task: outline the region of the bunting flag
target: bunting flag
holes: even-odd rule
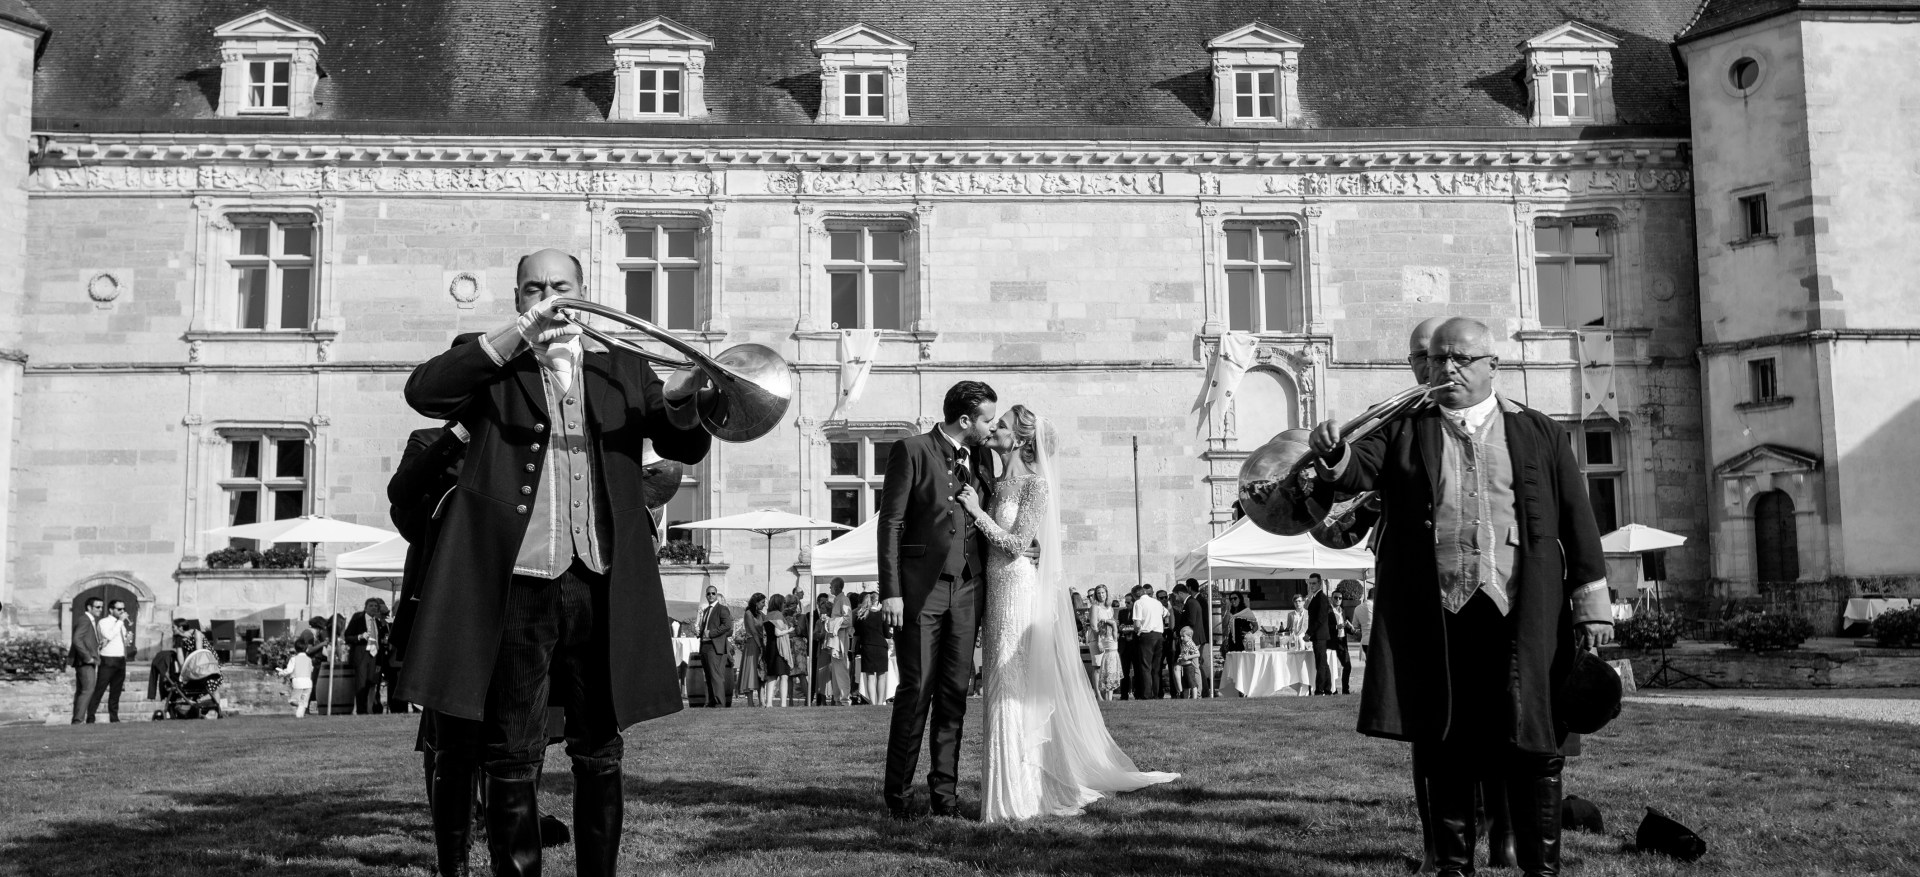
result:
[[[844,420],[847,412],[858,400],[862,393],[877,353],[879,337],[877,329],[842,329],[839,344],[839,393],[830,420]]]
[[[1223,417],[1233,401],[1233,396],[1246,371],[1254,362],[1257,345],[1256,335],[1243,332],[1227,332],[1221,336],[1208,370],[1208,383],[1202,404],[1206,421],[1210,421],[1217,417]]]
[[[1619,416],[1614,373],[1615,356],[1614,333],[1608,328],[1584,328],[1579,330],[1578,347],[1581,400],[1580,415],[1582,420],[1589,419],[1597,409],[1617,420]]]

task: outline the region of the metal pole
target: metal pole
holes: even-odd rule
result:
[[[1144,584],[1143,575],[1143,558],[1141,517],[1140,508],[1139,461],[1138,435],[1132,437],[1132,451],[1134,494],[1134,513],[1136,529],[1136,582]]]

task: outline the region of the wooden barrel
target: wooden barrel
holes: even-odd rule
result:
[[[324,667],[315,682],[315,702],[320,710],[329,713],[351,713],[354,700],[355,677],[351,665],[343,663]]]

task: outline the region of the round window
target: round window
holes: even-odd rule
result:
[[[1752,89],[1757,84],[1760,74],[1760,64],[1751,57],[1743,57],[1733,62],[1729,69],[1728,74],[1729,82],[1734,89],[1744,92]]]

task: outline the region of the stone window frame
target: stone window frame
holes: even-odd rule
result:
[[[608,113],[611,121],[666,121],[699,119],[709,115],[704,89],[705,54],[714,47],[714,40],[665,16],[658,16],[608,36],[607,43],[614,48],[614,96]],[[639,109],[640,79],[644,70],[680,71],[680,108],[674,112],[659,111],[643,112]]]
[[[1613,224],[1614,243],[1607,301],[1603,314],[1604,326],[1617,332],[1642,328],[1633,321],[1643,315],[1625,293],[1637,283],[1644,259],[1644,244],[1641,233],[1641,204],[1624,198],[1592,202],[1544,204],[1518,202],[1515,206],[1517,288],[1520,294],[1519,311],[1522,322],[1522,340],[1536,340],[1542,336],[1573,335],[1578,327],[1543,326],[1540,320],[1537,274],[1538,255],[1535,230],[1541,220],[1603,219]]]
[[[676,502],[685,502],[692,506],[685,521],[702,520],[709,516],[710,498],[707,488],[713,483],[711,471],[712,461],[710,457],[698,463],[683,466],[680,486],[669,502],[658,511],[659,537],[663,543],[671,540],[669,523],[672,519],[668,511]],[[716,540],[711,538],[712,531],[702,530],[683,531],[694,544],[709,548],[710,553]]]
[[[1298,83],[1298,55],[1304,44],[1298,37],[1256,20],[1210,40],[1205,45],[1211,56],[1213,112],[1208,124],[1218,127],[1301,127],[1303,122]],[[1256,73],[1271,71],[1275,74],[1275,114],[1270,117],[1261,116],[1241,117],[1237,107],[1236,73]]]
[[[1296,286],[1300,289],[1304,311],[1304,327],[1300,333],[1254,332],[1264,342],[1318,339],[1329,334],[1328,304],[1319,266],[1325,260],[1324,243],[1316,225],[1322,209],[1314,204],[1292,209],[1233,209],[1207,203],[1200,211],[1207,227],[1203,244],[1205,316],[1200,335],[1217,336],[1229,330],[1230,320],[1227,280],[1227,230],[1230,225],[1285,223],[1293,225],[1299,238]]]
[[[908,100],[908,62],[915,48],[913,43],[863,23],[857,23],[814,42],[811,48],[821,61],[821,95],[817,121],[822,123],[907,124],[910,120]],[[844,113],[845,85],[843,77],[858,72],[885,72],[885,113],[883,117],[859,116],[849,117]]]
[[[912,301],[912,280],[916,265],[911,219],[882,216],[848,217],[829,215],[821,221],[828,241],[823,261],[826,279],[828,329],[836,331],[846,329],[877,329],[882,332],[905,332],[913,325],[916,309]],[[858,276],[856,292],[859,325],[845,326],[837,322],[837,277]],[[881,328],[876,313],[878,299],[874,277],[898,277],[895,292],[897,311],[892,328]],[[873,243],[875,233],[898,235],[898,259],[884,260],[875,257]],[[857,251],[852,258],[838,258],[835,254],[835,237],[857,234]]]
[[[1729,247],[1741,247],[1778,240],[1777,205],[1773,197],[1774,186],[1771,182],[1735,188],[1728,194],[1729,212],[1729,227],[1726,242]],[[1748,199],[1759,198],[1763,212],[1765,231],[1753,233],[1747,215]]]
[[[220,46],[221,73],[219,99],[215,114],[222,117],[261,116],[305,118],[313,114],[318,81],[323,74],[318,63],[319,47],[326,42],[319,32],[270,10],[262,9],[215,27],[213,34]],[[288,100],[285,107],[252,105],[251,95],[256,84],[252,77],[252,64],[284,62],[288,65]]]
[[[192,201],[196,211],[195,304],[185,340],[194,345],[207,341],[317,342],[322,359],[328,346],[338,337],[343,320],[335,287],[341,235],[333,234],[341,208],[336,198],[255,199],[243,197],[215,198],[201,195]],[[240,239],[235,217],[291,215],[310,217],[315,228],[312,324],[306,329],[240,329],[234,278],[229,262],[237,253]]]
[[[1260,336],[1297,336],[1306,334],[1314,319],[1306,282],[1306,240],[1302,223],[1289,219],[1252,220],[1233,218],[1222,221],[1222,236],[1227,245],[1220,258],[1222,276],[1226,281],[1223,302],[1228,331],[1247,331]],[[1297,330],[1272,329],[1274,319],[1266,307],[1267,296],[1264,281],[1257,282],[1254,299],[1250,304],[1253,329],[1236,329],[1233,325],[1232,276],[1237,273],[1251,273],[1260,279],[1269,273],[1269,266],[1287,265],[1289,296],[1297,303],[1300,313]],[[1291,260],[1270,260],[1265,258],[1263,230],[1281,228],[1292,238]],[[1232,259],[1232,233],[1242,229],[1252,231],[1252,245],[1259,250],[1259,258],[1250,261]]]
[[[1754,503],[1759,495],[1771,490],[1783,491],[1792,501],[1797,527],[1797,551],[1802,580],[1824,577],[1831,561],[1826,542],[1828,517],[1823,499],[1827,490],[1823,460],[1776,445],[1758,444],[1713,467],[1710,483],[1717,489],[1718,499],[1708,521],[1716,536],[1710,543],[1716,569],[1727,579],[1752,582],[1758,576],[1755,561],[1755,534]]]
[[[302,497],[297,516],[311,513],[314,503],[314,438],[311,430],[302,425],[240,426],[222,424],[212,429],[225,451],[213,472],[215,491],[224,502],[215,503],[221,526],[233,525],[230,494],[239,490],[254,490],[262,493],[262,500],[255,508],[255,523],[279,520],[272,497],[297,485]],[[280,452],[279,443],[297,441],[302,444],[302,475],[289,477],[268,473],[278,466]],[[232,472],[233,449],[242,442],[258,442],[261,450],[257,461],[258,475],[242,476]]]
[[[1641,519],[1633,492],[1632,466],[1634,458],[1633,433],[1627,420],[1602,417],[1594,417],[1583,420],[1565,418],[1560,421],[1567,431],[1574,458],[1588,488],[1588,500],[1592,502],[1592,485],[1595,480],[1610,480],[1615,484],[1613,501],[1616,520],[1613,528],[1601,528],[1602,534],[1632,521]],[[1587,433],[1601,432],[1608,435],[1613,459],[1605,464],[1591,461]]]
[[[924,205],[903,209],[861,209],[854,207],[815,210],[812,204],[801,204],[798,211],[802,232],[802,254],[801,313],[796,338],[838,342],[841,333],[831,327],[831,230],[836,225],[865,222],[898,225],[904,233],[902,243],[904,269],[901,294],[901,330],[879,330],[881,342],[919,343],[921,359],[931,356],[931,346],[937,338],[933,318],[934,310],[927,245],[932,208]]]
[[[874,446],[876,442],[897,443],[918,434],[913,424],[897,421],[880,421],[859,420],[831,422],[823,425],[821,432],[819,469],[820,474],[819,488],[827,519],[832,520],[834,492],[845,490],[857,490],[856,519],[846,525],[857,527],[877,513],[886,467],[874,465]],[[833,456],[834,444],[856,444],[855,472],[850,475],[833,473]]]
[[[1615,323],[1613,315],[1620,288],[1618,264],[1620,243],[1619,222],[1610,213],[1560,216],[1536,216],[1534,220],[1534,243],[1531,258],[1534,279],[1534,311],[1542,329],[1578,330],[1584,328],[1612,327]],[[1600,322],[1596,324],[1566,325],[1546,325],[1540,280],[1543,264],[1564,265],[1574,269],[1581,265],[1604,265],[1606,270],[1600,305]],[[1539,231],[1550,228],[1597,228],[1605,230],[1598,237],[1603,246],[1601,253],[1579,253],[1571,249],[1543,251],[1538,244]],[[1577,270],[1568,270],[1563,290],[1563,302],[1575,300]],[[1562,314],[1569,309],[1563,304]]]
[[[642,202],[593,201],[588,206],[601,233],[592,236],[585,296],[590,300],[625,311],[627,305],[624,272],[626,236],[633,227],[654,226],[690,228],[696,231],[696,256],[698,263],[694,285],[694,327],[668,330],[688,342],[717,342],[725,339],[726,331],[720,309],[718,277],[723,276],[718,242],[725,206],[719,203],[700,208]],[[645,342],[647,335],[623,326],[609,326],[610,331],[622,337]],[[652,315],[635,315],[652,322]]]
[[[1536,35],[1520,44],[1523,55],[1531,104],[1530,123],[1535,126],[1611,125],[1617,120],[1612,87],[1612,52],[1620,48],[1618,40],[1610,34],[1577,22],[1570,21]],[[1592,114],[1585,117],[1569,114],[1557,115],[1553,112],[1554,74],[1581,70],[1590,73]]]

